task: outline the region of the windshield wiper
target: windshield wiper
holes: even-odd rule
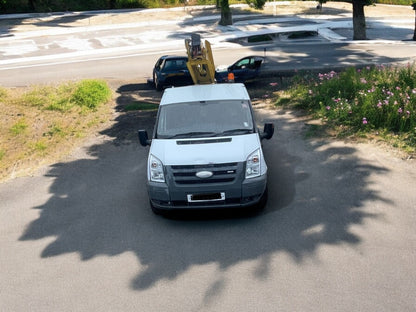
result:
[[[170,139],[184,137],[209,137],[214,136],[217,134],[214,132],[205,132],[199,131],[201,132],[194,131],[192,132],[180,133],[173,135],[167,138]]]
[[[226,130],[222,132],[217,134],[217,136],[228,135],[240,133],[239,134],[253,133],[253,129],[251,127],[250,129],[244,128],[238,128],[234,129]]]

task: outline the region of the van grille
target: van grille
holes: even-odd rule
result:
[[[176,184],[199,184],[220,183],[224,183],[233,182],[236,178],[238,171],[238,163],[226,163],[222,164],[217,164],[195,165],[191,165],[171,166],[172,173]],[[196,176],[197,172],[201,171],[209,171],[213,173],[212,177],[206,178],[200,178]]]

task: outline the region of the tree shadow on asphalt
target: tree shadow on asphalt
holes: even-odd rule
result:
[[[35,26],[40,27],[59,27],[68,28],[77,27],[77,26],[73,24],[83,20],[87,20],[94,16],[94,14],[78,14],[68,13],[70,14],[63,13],[59,15],[55,12],[53,18],[39,18],[34,20],[32,24]]]
[[[272,9],[266,10],[255,10],[235,7],[231,7],[231,11],[233,18],[233,23],[243,21],[251,18],[250,16],[256,16],[256,18],[285,18],[290,16],[305,15],[312,15],[314,16],[322,14],[323,15],[339,15],[348,13],[352,14],[350,10],[339,9],[337,8],[332,8],[323,6],[321,10],[314,8],[306,8],[300,9],[296,12],[290,13],[286,13],[286,10],[277,4],[276,10]],[[191,17],[184,19],[183,24],[184,26],[190,23],[194,24],[196,23],[195,18],[198,20],[201,25],[208,25],[219,22],[221,12],[220,9],[206,9],[204,10],[190,10],[189,13]],[[216,16],[219,18],[217,20],[213,19],[203,19],[208,16]]]
[[[139,271],[127,282],[133,290],[141,291],[154,287],[159,281],[166,280],[173,282],[193,267],[215,263],[219,269],[216,279],[211,285],[207,285],[203,304],[207,304],[227,289],[226,271],[241,262],[256,261],[256,269],[251,273],[256,280],[266,280],[271,270],[271,258],[278,252],[289,254],[295,263],[301,264],[306,259],[317,256],[319,246],[332,245],[358,246],[362,239],[350,229],[354,226],[360,226],[369,218],[377,218],[365,204],[369,202],[387,201],[373,189],[369,179],[386,173],[386,169],[371,164],[359,157],[354,147],[334,144],[324,139],[304,140],[303,135],[306,126],[304,119],[295,118],[291,112],[281,111],[258,111],[258,122],[274,121],[277,129],[274,137],[263,144],[269,167],[269,201],[263,212],[252,217],[192,219],[168,219],[152,214],[146,195],[146,164],[148,149],[140,146],[135,137],[137,129],[146,129],[152,133],[156,112],[135,112],[119,113],[114,125],[101,133],[112,139],[87,147],[84,158],[52,165],[46,174],[54,179],[49,189],[50,197],[44,204],[31,208],[39,210],[39,217],[30,223],[20,237],[20,241],[27,241],[53,238],[41,252],[41,258],[47,258],[76,252],[84,262],[99,256],[114,256],[129,252],[134,253],[139,264]],[[121,86],[118,95],[124,96],[121,91],[128,86]],[[116,274],[109,278],[117,278]]]
[[[52,16],[45,13],[38,13],[37,17],[23,18],[16,18],[10,19],[0,20],[0,38],[13,36],[13,29],[18,26],[28,24],[32,25],[36,27],[63,28],[68,28],[79,27],[80,25],[73,24],[83,20],[87,20],[91,18],[97,14],[85,14],[63,13],[56,13]]]
[[[328,49],[316,48],[312,54],[305,50],[304,45],[280,45],[276,47],[269,47],[266,45],[259,45],[250,47],[254,54],[261,55],[265,55],[265,62],[262,69],[266,71],[272,68],[275,76],[279,76],[279,68],[290,68],[295,74],[299,70],[341,70],[344,68],[353,66],[357,67],[369,65],[392,64],[408,61],[408,58],[382,55],[378,55],[374,53],[370,49],[363,51],[350,46],[352,45],[347,42],[344,43],[340,42],[332,46]],[[269,53],[273,50],[273,54]]]

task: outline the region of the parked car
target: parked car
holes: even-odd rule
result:
[[[157,90],[161,90],[167,87],[172,86],[181,86],[193,84],[192,78],[186,65],[188,58],[185,56],[166,55],[159,58],[156,63],[153,70],[153,82]]]
[[[234,76],[234,82],[244,83],[257,77],[260,71],[261,65],[264,59],[258,56],[248,56],[239,60],[233,64],[229,66],[217,66],[215,76],[217,83],[223,83],[228,82],[228,74],[233,72]]]

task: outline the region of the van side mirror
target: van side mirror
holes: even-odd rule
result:
[[[261,139],[271,139],[274,133],[274,124],[272,123],[266,123],[264,126],[264,130],[262,134],[261,135]]]
[[[139,140],[141,145],[144,146],[150,145],[151,144],[151,140],[149,140],[147,131],[145,130],[139,130],[138,133]]]

